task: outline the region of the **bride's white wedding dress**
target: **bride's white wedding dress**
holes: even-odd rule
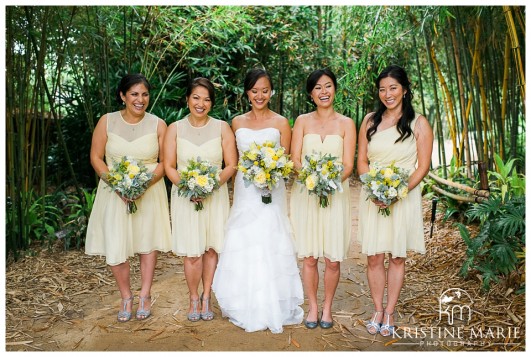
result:
[[[241,173],[237,172],[235,181],[233,205],[226,226],[224,247],[220,256],[212,287],[223,314],[233,323],[249,332],[269,329],[274,333],[282,333],[283,325],[300,324],[303,318],[303,310],[299,305],[303,304],[303,290],[295,253],[290,224],[287,214],[287,208],[285,184],[282,180],[277,188],[272,191],[272,203],[266,204],[262,203],[260,190],[252,185],[245,187]],[[257,130],[241,128],[236,131],[237,146],[240,154],[247,149],[252,142],[260,143],[269,140],[280,142],[280,132],[275,128],[268,128]]]

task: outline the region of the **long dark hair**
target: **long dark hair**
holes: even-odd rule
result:
[[[325,75],[331,78],[334,86],[334,90],[337,91],[337,81],[336,77],[333,72],[329,69],[328,68],[324,68],[322,69],[318,69],[314,71],[308,76],[306,84],[306,89],[308,96],[310,102],[315,105],[311,98],[311,93],[316,85],[320,78]]]
[[[151,88],[151,85],[143,74],[139,73],[133,74],[128,74],[123,77],[120,82],[116,90],[116,100],[119,105],[122,105],[123,101],[121,97],[121,94],[125,95],[130,88],[136,84],[143,83],[150,92]]]
[[[402,115],[397,124],[397,129],[400,135],[400,136],[395,142],[403,141],[413,134],[413,131],[410,126],[415,117],[415,112],[412,104],[413,94],[411,89],[411,85],[406,72],[402,67],[395,65],[390,65],[383,70],[378,77],[375,82],[377,90],[379,90],[380,81],[385,78],[390,77],[398,81],[406,92],[406,93],[402,101]],[[387,108],[380,99],[379,105],[376,111],[370,119],[371,125],[367,130],[366,135],[369,142],[372,136],[376,133],[378,125],[381,123],[383,114]]]

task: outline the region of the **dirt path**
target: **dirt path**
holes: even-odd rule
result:
[[[152,291],[154,302],[152,309],[153,316],[146,321],[140,322],[133,319],[127,323],[118,323],[115,316],[121,301],[104,259],[97,258],[89,275],[91,279],[97,277],[99,286],[91,291],[82,291],[74,296],[66,318],[63,310],[61,319],[40,319],[35,310],[33,316],[7,316],[7,320],[21,318],[16,329],[9,329],[6,339],[8,351],[34,350],[55,351],[338,351],[361,350],[413,350],[411,346],[394,345],[384,346],[391,339],[367,334],[362,322],[370,317],[372,310],[365,273],[365,258],[359,254],[359,247],[356,241],[357,219],[358,186],[351,184],[352,206],[352,238],[348,259],[341,264],[341,276],[333,307],[334,328],[329,330],[320,329],[308,330],[302,325],[285,327],[283,334],[273,334],[268,331],[246,333],[222,317],[217,302],[213,297],[213,309],[216,314],[214,321],[192,323],[187,320],[188,294],[183,271],[182,259],[168,253],[160,254]],[[132,271],[132,286],[137,297],[140,285],[138,271]],[[320,261],[319,269],[322,280],[324,264]],[[321,301],[323,296],[322,282],[318,294]],[[49,308],[54,311],[59,305],[52,304]],[[69,252],[80,255],[83,260],[82,252]],[[133,269],[138,269],[138,264],[133,264]],[[135,299],[135,310],[139,302]],[[303,307],[307,312],[306,301]]]

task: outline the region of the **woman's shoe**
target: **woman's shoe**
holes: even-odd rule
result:
[[[194,322],[195,322],[199,321],[201,317],[198,309],[199,307],[199,299],[195,299],[197,300],[191,300],[192,304],[192,312],[188,313],[187,317],[189,321]]]
[[[200,313],[200,318],[203,320],[208,321],[213,320],[214,316],[214,314],[209,308],[209,302],[210,298],[203,299],[203,293],[201,293],[200,299],[202,304],[206,304],[206,311]]]
[[[131,294],[130,298],[124,299],[122,299],[122,310],[118,312],[117,319],[118,322],[126,322],[130,320],[133,313],[126,311],[126,307],[128,303],[133,301],[134,297],[134,296],[131,292]]]
[[[316,329],[319,324],[319,320],[313,321],[309,321],[305,319],[303,321],[306,328],[311,329]]]
[[[383,311],[375,311],[373,315],[373,316],[372,320],[367,323],[366,328],[368,333],[372,335],[376,335],[379,331],[380,333],[381,324],[382,326],[381,322],[376,322],[376,318],[380,315],[379,314],[383,313]]]
[[[320,327],[324,329],[328,329],[332,327],[333,325],[333,321],[327,322],[329,321],[325,321],[322,319],[322,315],[323,313],[321,311],[321,318],[319,322]]]
[[[304,323],[305,327],[309,329],[315,329],[318,325],[318,321],[307,321],[305,318]]]
[[[149,310],[145,310],[144,307],[144,301],[147,299],[151,299],[151,296],[144,297],[140,296],[139,297],[139,307],[136,313],[136,319],[139,320],[144,320],[148,318],[151,314],[151,311]]]
[[[394,325],[390,325],[390,316],[394,314],[394,310],[391,314],[387,313],[384,309],[384,320],[386,316],[386,323],[381,325],[380,330],[380,335],[385,336],[383,337],[388,337],[394,334],[395,327]]]

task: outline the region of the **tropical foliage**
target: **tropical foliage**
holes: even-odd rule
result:
[[[377,98],[373,81],[383,66],[393,63],[404,66],[410,74],[417,111],[424,113],[434,128],[437,140],[436,155],[440,164],[433,168],[442,178],[457,178],[472,185],[478,178],[478,163],[484,164],[490,173],[491,189],[499,188],[500,194],[466,214],[468,218],[482,221],[481,242],[468,236],[471,252],[465,271],[501,259],[503,267],[490,266],[491,271],[504,273],[516,263],[512,254],[518,255],[522,248],[521,223],[506,220],[522,210],[520,197],[524,196],[525,128],[525,7],[511,6],[6,6],[6,252],[15,258],[35,241],[48,242],[65,238],[65,248],[81,246],[97,180],[89,161],[91,134],[99,117],[118,108],[113,99],[118,79],[128,72],[143,72],[153,85],[149,110],[170,123],[186,115],[184,94],[188,79],[203,75],[216,83],[218,101],[211,115],[227,121],[249,108],[241,85],[246,71],[253,66],[263,66],[272,74],[275,90],[271,108],[293,121],[299,114],[312,110],[304,89],[306,78],[313,69],[328,66],[338,77],[337,109],[352,118],[358,126],[365,115],[373,109]],[[472,206],[455,203],[451,216]],[[505,207],[497,213],[489,210],[494,201]],[[512,235],[501,247],[498,233]],[[443,144],[449,140],[451,153]]]

